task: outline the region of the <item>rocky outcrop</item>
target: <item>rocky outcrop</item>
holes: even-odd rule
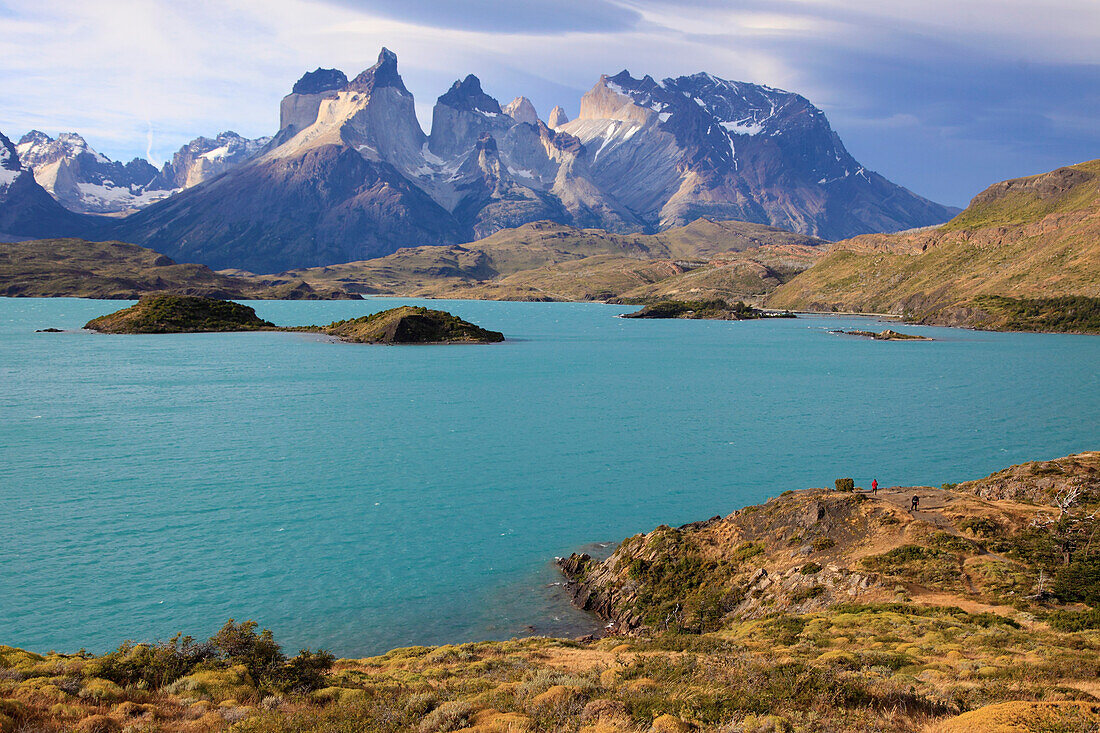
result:
[[[439,97],[433,111],[432,129],[428,145],[430,152],[444,159],[451,159],[469,153],[484,135],[503,134],[516,122],[504,114],[498,102],[483,91],[479,79],[471,74],[453,84],[447,92]]]
[[[236,167],[255,156],[272,140],[268,137],[252,139],[245,138],[232,131],[225,131],[214,138],[198,137],[179,149],[173,156],[172,160],[164,165],[153,185],[174,190],[190,188]]]
[[[341,70],[319,68],[314,71],[305,73],[294,85],[291,92],[280,102],[280,119],[279,130],[274,139],[276,145],[281,144],[315,122],[322,100],[335,98],[337,92],[345,88],[349,82],[346,76]]]
[[[957,490],[970,493],[987,500],[1011,500],[1043,505],[1052,505],[1058,497],[1066,497],[1075,492],[1080,505],[1091,505],[1100,502],[1100,452],[1088,451],[1049,461],[1037,461],[1020,464],[994,473],[982,479],[957,484]]]
[[[548,116],[547,123],[551,129],[556,129],[569,122],[569,118],[564,110],[561,106],[554,106]]]
[[[876,332],[861,330],[835,330],[830,332],[835,334],[853,336],[875,340],[894,341],[932,341],[933,339],[925,336],[901,333],[890,329],[887,329],[880,332]]]
[[[734,320],[749,320],[776,317],[794,317],[789,313],[769,313],[749,306],[742,302],[730,303],[720,299],[690,301],[664,300],[644,306],[641,310],[632,313],[622,314],[621,318],[648,319]]]
[[[608,620],[611,633],[647,634],[672,629],[695,634],[750,620],[824,611],[839,604],[879,603],[903,598],[918,603],[998,604],[1002,608],[1032,592],[1042,560],[1027,559],[1027,552],[1006,557],[997,553],[1033,545],[1037,516],[1053,497],[1077,489],[1076,503],[1066,515],[1083,537],[1087,535],[1100,494],[1100,455],[1094,452],[1009,468],[982,480],[935,489],[924,487],[881,487],[878,491],[814,489],[787,491],[765,503],[675,528],[666,526],[624,540],[605,561],[578,553],[558,561],[575,604]],[[920,510],[911,510],[910,500],[919,495]],[[1071,601],[1076,591],[1060,586]]]
[[[503,112],[514,119],[517,122],[535,125],[540,121],[536,111],[532,103],[527,97],[520,96],[515,98],[507,105],[503,108]]]

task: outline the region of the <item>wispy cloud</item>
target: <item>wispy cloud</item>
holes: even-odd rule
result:
[[[476,0],[442,3],[426,0],[293,0],[113,0],[107,4],[69,0],[8,0],[0,6],[0,82],[4,91],[0,130],[16,136],[31,128],[79,131],[97,148],[117,159],[149,154],[161,160],[191,137],[231,129],[251,137],[274,132],[279,100],[303,71],[330,65],[354,74],[371,63],[382,44],[398,52],[407,86],[415,93],[422,124],[429,127],[431,105],[455,78],[473,71],[502,102],[525,93],[543,114],[556,103],[575,114],[580,96],[600,75],[625,69],[659,78],[704,70],[729,78],[766,83],[802,93],[824,109],[848,146],[865,164],[923,194],[950,203],[961,203],[990,182],[1100,155],[1100,5],[1093,0],[925,0],[881,0],[856,6],[848,0],[564,0],[552,3]]]

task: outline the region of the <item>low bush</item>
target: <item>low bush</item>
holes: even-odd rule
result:
[[[216,678],[235,668],[243,668],[249,680],[246,684],[277,692],[308,692],[322,687],[325,675],[332,667],[335,658],[326,651],[302,650],[296,657],[286,658],[269,630],[257,631],[258,624],[252,621],[237,624],[231,618],[217,634],[201,644],[192,638],[178,635],[170,641],[152,644],[126,642],[115,651],[89,661],[84,671],[84,675],[122,686],[136,686],[146,689],[161,689],[195,673],[212,673]],[[214,680],[202,680],[197,684],[214,684]],[[232,682],[237,686],[245,682]]]
[[[851,478],[840,478],[835,480],[835,490],[843,492],[852,492],[855,488],[854,480]]]
[[[1100,629],[1100,609],[1090,609],[1086,611],[1055,611],[1046,619],[1053,628],[1063,631],[1074,632],[1092,629]]]

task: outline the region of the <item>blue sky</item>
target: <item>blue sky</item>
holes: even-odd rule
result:
[[[824,110],[849,149],[863,164],[931,199],[959,206],[991,182],[1100,157],[1100,3],[1095,0],[769,0],[560,0],[552,3],[511,0],[125,0],[0,0],[0,130],[14,138],[31,129],[80,132],[98,151],[119,159],[150,155],[158,163],[191,138],[231,129],[250,137],[276,132],[279,100],[303,72],[320,66],[342,68],[350,77],[371,64],[383,44],[397,52],[404,81],[416,97],[421,124],[429,128],[432,103],[457,78],[473,72],[502,104],[520,93],[531,98],[543,118],[556,103],[575,116],[581,96],[601,74],[627,70],[660,78],[700,71],[800,92]]]

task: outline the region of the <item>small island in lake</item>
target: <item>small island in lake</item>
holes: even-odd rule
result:
[[[162,293],[142,297],[135,305],[89,321],[84,328],[104,333],[121,334],[148,334],[226,332],[266,330],[275,330],[275,325],[258,317],[253,308],[230,301],[202,297]]]
[[[332,336],[346,342],[376,344],[427,344],[494,343],[504,341],[503,333],[484,329],[446,312],[414,306],[401,306],[358,318],[337,321],[326,326],[280,327],[259,318],[253,308],[235,302],[201,297],[170,294],[156,294],[141,298],[135,305],[89,321],[84,328],[110,334],[154,334],[255,331],[285,331],[318,333]]]
[[[869,338],[875,340],[897,341],[902,340],[933,341],[934,339],[924,336],[897,332],[889,329],[879,332],[856,330],[847,331],[838,329],[830,332],[835,334]]]
[[[485,329],[444,311],[412,306],[402,306],[366,316],[335,322],[326,326],[315,326],[302,328],[336,337],[347,342],[377,344],[448,344],[471,343],[497,343],[505,340],[502,333]]]
[[[669,300],[652,303],[635,312],[621,315],[625,318],[672,319],[746,320],[766,318],[794,318],[793,314],[788,312],[776,313],[764,311],[750,306],[741,301],[731,304],[721,299],[688,301]]]

